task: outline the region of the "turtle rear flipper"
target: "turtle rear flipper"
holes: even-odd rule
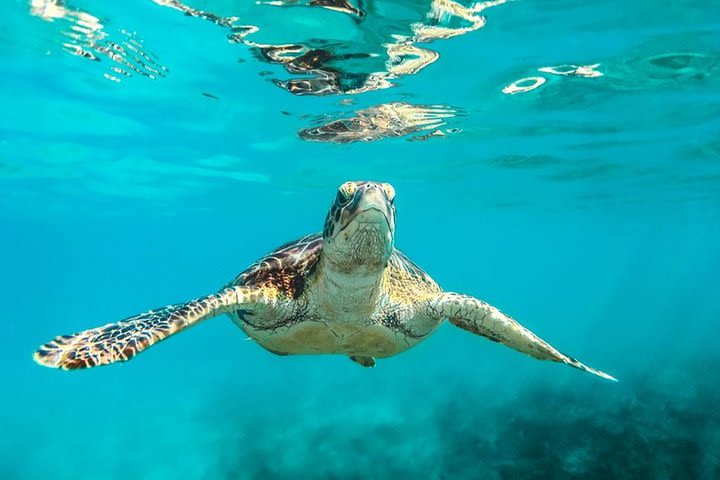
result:
[[[259,289],[243,287],[231,287],[220,292],[181,304],[171,305],[134,316],[118,322],[87,330],[71,335],[58,336],[38,349],[34,354],[35,361],[45,366],[67,370],[87,368],[119,362],[127,361],[146,348],[201,321],[238,308],[249,309],[265,300],[265,293]]]
[[[364,367],[375,367],[376,363],[374,358],[372,357],[354,355],[350,355],[349,358],[353,361]]]

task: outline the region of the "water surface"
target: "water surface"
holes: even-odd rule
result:
[[[16,0],[4,4],[0,46],[3,112],[0,123],[1,304],[6,334],[2,354],[6,390],[0,422],[0,477],[18,479],[215,478],[720,478],[719,358],[717,353],[720,259],[720,19],[711,2],[686,0],[668,5],[646,2],[499,1],[480,3],[441,1],[286,1],[270,2],[131,0],[125,2]],[[398,246],[447,289],[471,294],[497,305],[568,353],[621,379],[615,385],[559,365],[538,362],[447,325],[418,347],[366,370],[342,357],[275,357],[254,345],[228,320],[220,317],[151,349],[126,365],[69,373],[40,368],[30,360],[33,349],[55,335],[80,330],[213,291],[269,249],[319,229],[338,185],[349,178],[391,181],[398,193]]]

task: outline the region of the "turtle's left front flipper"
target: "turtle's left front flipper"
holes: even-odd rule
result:
[[[59,336],[39,348],[34,355],[34,360],[45,366],[67,370],[88,368],[118,362],[127,361],[143,350],[168,337],[202,321],[239,308],[251,311],[254,306],[268,301],[268,292],[261,289],[235,286],[227,288],[217,293],[196,299],[186,303],[171,305],[134,316],[118,322],[87,330],[71,335]]]
[[[491,305],[472,297],[453,293],[441,293],[429,301],[427,308],[430,315],[439,318],[446,318],[455,325],[461,328],[507,346],[538,359],[559,362],[610,380],[617,381],[614,377],[604,372],[592,368],[567,355],[563,354],[529,330]]]

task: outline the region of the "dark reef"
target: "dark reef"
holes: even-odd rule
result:
[[[491,392],[459,387],[404,410],[382,411],[373,408],[320,418],[301,411],[251,418],[223,410],[224,421],[235,429],[218,445],[216,463],[208,462],[207,478],[314,478],[318,479],[415,478],[450,479],[719,479],[720,473],[720,370],[718,361],[710,364],[674,365],[671,369],[635,375],[615,385],[598,382],[558,385],[534,385],[521,387],[506,398],[490,398]]]

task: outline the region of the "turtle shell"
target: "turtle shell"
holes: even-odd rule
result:
[[[323,243],[322,233],[315,233],[287,243],[266,255],[238,275],[228,286],[242,286],[271,287],[275,288],[283,295],[295,299],[299,298],[304,291],[308,277],[314,272],[318,264]]]

